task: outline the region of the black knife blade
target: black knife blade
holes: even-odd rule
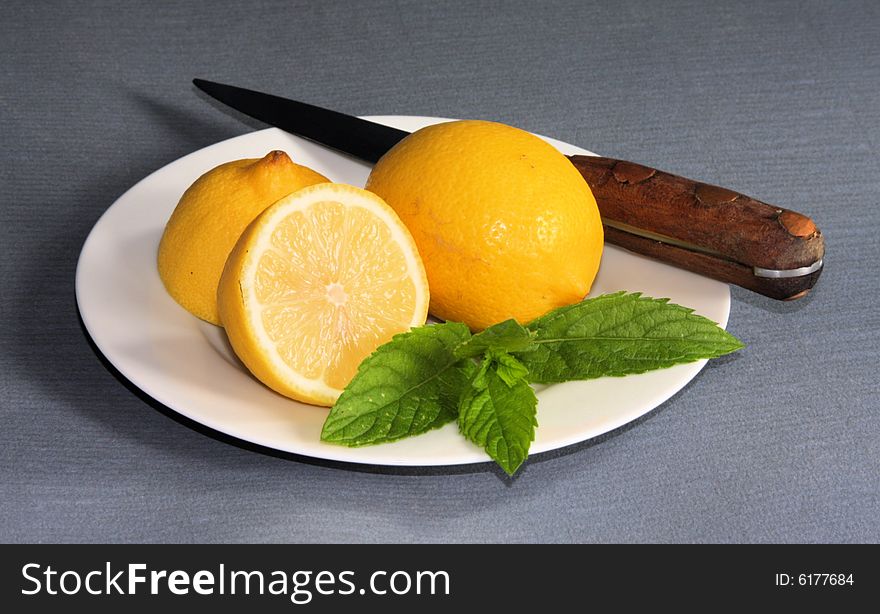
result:
[[[327,109],[273,95],[238,87],[196,78],[192,81],[196,87],[217,100],[251,117],[336,150],[374,164],[391,148],[410,133],[405,131]]]

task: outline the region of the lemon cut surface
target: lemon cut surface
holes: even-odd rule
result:
[[[394,335],[425,323],[429,300],[426,274],[411,235],[392,209],[374,194],[350,185],[325,183],[305,188],[278,201],[257,217],[242,234],[227,260],[218,289],[219,316],[236,354],[259,380],[283,395],[312,404],[331,406],[356,372],[361,361]]]

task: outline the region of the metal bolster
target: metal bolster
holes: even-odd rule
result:
[[[793,269],[783,270],[768,269],[757,267],[753,267],[753,274],[757,277],[778,279],[779,278],[793,278],[808,275],[822,268],[824,259],[820,259],[810,265]]]

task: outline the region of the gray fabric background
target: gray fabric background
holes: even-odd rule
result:
[[[750,542],[877,541],[880,536],[880,423],[878,393],[878,154],[880,146],[880,8],[877,2],[477,2],[215,2],[209,8],[196,3],[4,2],[0,8],[0,231],[3,245],[0,342],[0,541],[561,542]],[[260,453],[213,438],[168,416],[126,387],[97,357],[79,324],[74,297],[74,267],[82,242],[101,213],[133,183],[170,161],[211,143],[261,127],[207,103],[189,83],[197,75],[289,95],[351,113],[494,118],[592,149],[730,187],[813,216],[828,238],[827,268],[812,297],[785,305],[734,288],[730,329],[749,344],[739,356],[715,361],[678,395],[638,422],[593,441],[535,458],[510,482],[489,464],[449,470],[368,469]]]

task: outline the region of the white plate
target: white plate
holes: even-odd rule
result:
[[[350,448],[320,443],[319,435],[327,410],[294,402],[272,392],[250,376],[233,355],[221,329],[202,322],[181,308],[166,294],[156,269],[156,251],[163,228],[183,191],[203,172],[231,159],[261,157],[274,148],[286,150],[296,162],[312,167],[332,180],[363,186],[371,167],[276,129],[267,129],[219,142],[166,165],[129,189],[100,217],[83,246],[76,273],[76,296],[83,322],[98,348],[127,379],[162,404],[199,423],[241,439],[278,450],[325,459],[381,465],[453,465],[488,461],[485,453],[459,435],[454,424],[412,439],[370,447]],[[539,389],[538,427],[532,455],[583,441],[634,420],[669,399],[699,372],[705,360],[641,375],[557,384]],[[725,284],[647,259],[607,245],[591,295],[621,290],[638,291],[654,297],[669,297],[726,327],[730,305],[729,290]],[[411,131],[443,120],[435,118],[381,115],[370,119]],[[577,147],[547,139],[565,154],[590,153]]]

